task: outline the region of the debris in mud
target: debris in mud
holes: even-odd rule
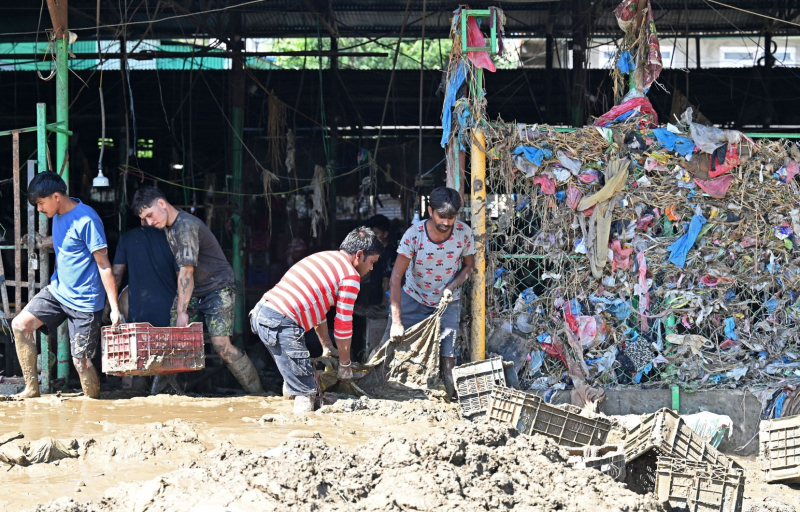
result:
[[[771,497],[766,497],[761,502],[750,504],[745,510],[745,512],[796,512],[796,508],[783,502]]]
[[[393,401],[389,400],[376,400],[363,396],[359,398],[346,397],[338,399],[332,404],[321,407],[317,414],[345,413],[376,417],[384,417],[401,416],[405,422],[426,421],[439,423],[444,422],[456,422],[460,420],[460,414],[458,404],[447,404],[426,400]]]
[[[137,432],[126,430],[116,432],[112,435],[96,439],[92,438],[81,443],[82,457],[103,457],[133,460],[146,460],[157,455],[161,455],[175,451],[201,453],[205,450],[192,423],[178,418],[164,423],[153,423],[144,425],[146,432]]]
[[[102,500],[81,505],[62,499],[36,508],[36,512],[105,512],[115,510],[177,511],[194,509],[198,505],[236,509],[283,510],[488,510],[509,509],[653,511],[661,509],[653,497],[638,495],[598,471],[571,468],[567,463],[567,453],[545,437],[520,435],[510,426],[493,424],[461,425],[414,437],[393,434],[377,436],[355,451],[328,445],[320,439],[294,439],[275,449],[258,454],[228,445],[207,454],[198,462],[144,483],[126,483],[108,490]]]
[[[5,443],[0,449],[0,464],[5,464],[11,466],[29,466],[35,464],[52,462],[66,458],[78,458],[77,450],[78,444],[76,440],[58,440],[51,437],[46,437],[32,442],[21,440]]]

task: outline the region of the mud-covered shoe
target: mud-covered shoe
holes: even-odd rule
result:
[[[309,396],[296,396],[294,399],[294,407],[293,412],[296,414],[310,413],[314,411],[316,399],[317,398],[313,395]]]

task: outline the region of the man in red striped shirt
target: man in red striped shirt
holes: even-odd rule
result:
[[[360,289],[361,277],[369,273],[383,250],[383,245],[371,229],[360,227],[349,233],[337,251],[325,251],[306,257],[292,267],[275,287],[266,293],[250,314],[251,328],[260,338],[272,355],[284,380],[284,395],[295,396],[294,412],[313,412],[317,391],[310,355],[304,340],[304,332],[314,329],[323,347],[323,355],[334,355],[337,351],[330,338],[326,318],[327,312],[335,305],[334,337],[340,358],[339,377],[345,380],[352,378],[350,347],[353,330],[352,324],[354,304]]]

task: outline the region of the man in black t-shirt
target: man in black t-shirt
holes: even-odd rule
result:
[[[158,229],[148,226],[141,226],[128,231],[121,236],[115,252],[113,268],[117,289],[121,290],[123,276],[127,270],[129,274],[127,290],[128,296],[128,310],[125,314],[127,323],[146,322],[158,327],[166,327],[170,325],[170,310],[177,294],[177,274],[179,270],[164,233]]]
[[[166,199],[162,192],[153,187],[141,187],[134,195],[132,207],[136,214],[150,226],[165,231],[166,237],[179,269],[177,293],[172,309],[171,326],[186,327],[190,322],[203,320],[211,338],[212,346],[245,390],[251,394],[263,394],[263,389],[257,371],[245,352],[231,343],[236,298],[233,271],[216,239],[207,226],[198,218],[174,207]]]

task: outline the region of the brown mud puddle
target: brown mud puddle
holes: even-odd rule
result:
[[[42,438],[74,439],[91,448],[79,458],[25,467],[0,466],[0,510],[17,510],[65,496],[81,500],[100,498],[105,490],[123,481],[145,481],[172,471],[227,442],[239,447],[255,450],[276,447],[291,437],[309,437],[318,433],[327,444],[356,447],[378,433],[399,432],[409,435],[424,433],[458,419],[453,405],[412,402],[406,403],[371,401],[369,410],[360,402],[351,400],[336,403],[326,411],[303,416],[292,414],[292,401],[270,397],[192,397],[165,395],[114,399],[89,400],[81,396],[48,396],[20,402],[0,402],[0,434],[19,431],[30,441]],[[163,437],[164,424],[178,423],[178,434]],[[184,442],[188,431],[193,442]],[[86,442],[94,438],[95,444]]]

